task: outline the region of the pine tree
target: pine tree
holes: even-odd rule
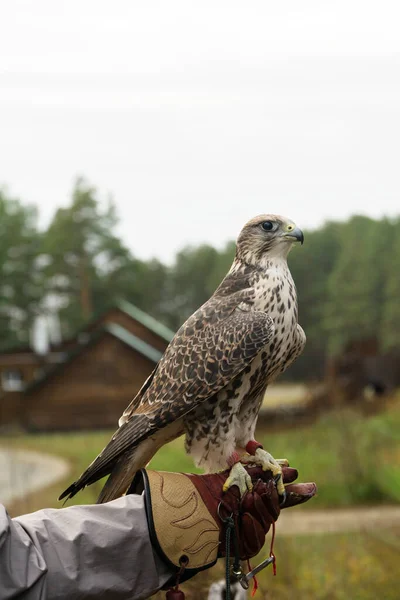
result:
[[[78,179],[73,189],[71,206],[58,209],[44,237],[42,249],[46,264],[43,269],[46,295],[45,303],[59,309],[64,334],[71,334],[96,313],[102,310],[118,296],[127,292],[126,287],[131,288],[132,281],[126,282],[126,275],[133,264],[133,260],[128,250],[113,233],[118,220],[113,202],[109,199],[104,208],[100,203],[96,189],[90,186],[82,179]],[[130,274],[133,280],[133,268]],[[118,285],[122,279],[124,285]]]
[[[382,319],[380,340],[384,350],[400,349],[400,249],[400,237],[398,234],[400,223],[400,219],[396,219],[391,225],[392,230],[390,251],[385,255],[386,271],[385,283],[383,290]]]
[[[29,342],[29,334],[40,298],[41,291],[37,268],[37,256],[39,249],[39,236],[37,228],[37,210],[31,206],[23,206],[19,201],[8,196],[4,189],[0,193],[0,349],[4,349],[17,344]]]
[[[329,334],[329,350],[333,353],[340,351],[349,340],[360,340],[372,338],[379,338],[382,319],[383,293],[386,276],[385,262],[390,251],[392,232],[391,224],[385,219],[378,221],[362,216],[354,216],[346,223],[342,225],[340,233],[341,247],[337,261],[328,282],[328,288],[329,298],[326,307],[325,325]]]

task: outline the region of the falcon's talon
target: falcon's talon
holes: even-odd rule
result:
[[[229,477],[226,480],[223,486],[223,492],[225,492],[231,487],[235,485],[239,488],[241,499],[249,490],[250,492],[253,490],[253,486],[251,478],[241,462],[238,462],[233,465],[230,471]]]
[[[283,481],[282,474],[280,473],[274,477],[274,479],[279,496],[283,499],[280,500],[280,506],[281,506],[285,503],[287,494],[284,486]]]
[[[276,488],[279,495],[279,496],[283,496],[286,497],[286,494],[285,487],[284,487],[282,475],[280,475],[278,480],[276,482]]]
[[[287,495],[285,488],[283,491],[283,494],[280,494],[281,499],[280,502],[280,507],[283,507],[286,501]]]
[[[288,463],[287,459],[279,459],[279,461],[273,458],[271,454],[261,448],[258,448],[253,456],[242,457],[242,462],[246,464],[255,464],[261,466],[264,471],[271,471],[276,484],[276,486],[279,496],[283,496],[286,494],[282,477],[282,466],[287,466]]]

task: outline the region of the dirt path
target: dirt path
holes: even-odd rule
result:
[[[31,492],[51,484],[66,476],[70,469],[69,463],[60,458],[37,452],[21,450],[9,450],[4,448],[0,448],[0,502],[4,504],[8,504],[15,499],[24,497]]]
[[[380,506],[376,507],[355,507],[343,509],[324,509],[312,511],[292,510],[282,512],[277,525],[277,532],[281,535],[335,533],[357,531],[364,531],[379,528],[390,528],[395,526],[400,527],[400,506]]]

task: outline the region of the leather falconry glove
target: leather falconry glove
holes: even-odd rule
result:
[[[146,510],[150,535],[153,546],[162,559],[175,570],[181,582],[214,565],[218,558],[226,556],[225,528],[224,521],[225,517],[232,517],[235,525],[237,545],[234,549],[232,541],[229,549],[231,557],[236,552],[241,560],[247,560],[259,553],[265,542],[265,537],[271,526],[278,519],[281,509],[290,507],[306,502],[316,494],[317,489],[315,483],[292,483],[298,476],[296,468],[282,467],[283,479],[286,492],[285,500],[282,506],[271,471],[263,471],[261,467],[246,467],[253,481],[253,490],[240,499],[240,492],[235,485],[226,492],[222,491],[223,485],[229,474],[229,470],[214,474],[201,475],[141,470],[136,476],[128,493],[140,493],[144,490]]]

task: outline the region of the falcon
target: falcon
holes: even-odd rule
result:
[[[284,496],[281,467],[285,461],[277,461],[254,439],[257,418],[267,386],[299,356],[305,346],[305,334],[299,325],[296,289],[287,264],[287,256],[294,243],[305,241],[303,233],[293,222],[281,216],[266,214],[251,219],[243,228],[238,237],[234,261],[228,273],[209,300],[194,313],[179,329],[152,373],[119,419],[119,427],[107,445],[79,478],[61,494],[60,499],[71,498],[80,490],[109,474],[97,502],[106,502],[125,494],[137,470],[146,465],[163,445],[185,433],[185,449],[194,459],[196,465],[210,472],[232,467],[224,489],[237,485],[242,495],[253,485],[242,463],[253,463],[273,472],[277,482],[278,492]]]

